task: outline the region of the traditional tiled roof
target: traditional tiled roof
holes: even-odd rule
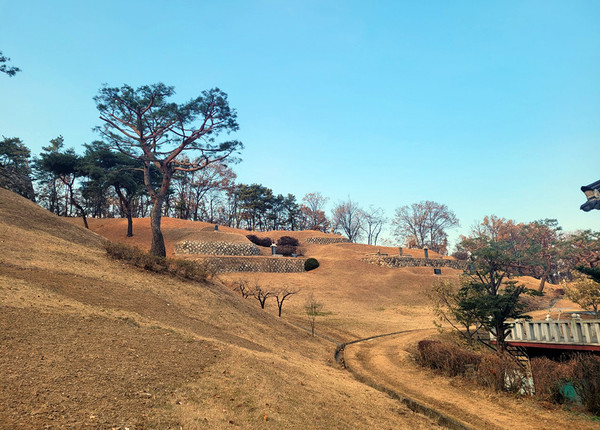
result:
[[[581,191],[584,192],[588,200],[587,202],[581,205],[580,209],[587,212],[593,209],[600,210],[600,180],[599,180],[589,185],[581,187]]]

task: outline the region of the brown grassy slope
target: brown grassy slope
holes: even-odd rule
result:
[[[332,345],[309,335],[216,284],[195,284],[135,270],[106,258],[100,237],[57,218],[17,195],[0,189],[0,239],[2,246],[0,257],[0,428],[180,428],[431,428],[431,423],[409,411],[379,392],[365,387],[331,364]]]
[[[433,317],[429,308],[429,302],[424,293],[437,278],[456,279],[460,271],[443,268],[441,277],[433,275],[433,269],[423,267],[392,269],[381,267],[361,261],[365,256],[379,251],[391,255],[399,253],[397,248],[348,243],[324,245],[305,244],[306,238],[314,236],[333,237],[327,233],[308,231],[286,231],[252,232],[260,236],[268,236],[275,240],[284,235],[289,235],[300,239],[303,255],[317,258],[321,266],[312,272],[283,274],[269,273],[244,273],[221,275],[221,279],[228,281],[240,279],[247,280],[251,285],[258,284],[265,288],[275,290],[285,287],[300,291],[298,295],[292,297],[284,305],[284,314],[288,320],[298,325],[307,326],[304,303],[312,293],[323,306],[324,316],[318,318],[318,331],[340,341],[345,341],[376,334],[408,329],[431,327]],[[149,249],[151,238],[148,218],[134,219],[134,237],[126,238],[126,221],[119,219],[89,219],[90,229],[111,240]],[[211,224],[168,218],[163,218],[162,227],[168,254],[172,254],[174,243],[185,237],[191,237]],[[219,230],[244,236],[250,232],[219,226]],[[271,314],[276,312],[276,300],[268,300],[267,309]],[[404,253],[423,258],[423,250],[404,250]],[[74,218],[71,222],[81,223]]]
[[[303,255],[317,258],[321,265],[317,270],[306,273],[287,274],[265,273],[244,273],[221,275],[223,281],[246,280],[252,285],[257,284],[265,288],[275,290],[284,287],[299,290],[299,294],[290,298],[284,305],[284,314],[288,320],[296,324],[306,326],[304,303],[312,293],[322,304],[325,315],[317,319],[317,327],[320,332],[341,341],[346,341],[381,333],[393,332],[398,330],[433,327],[433,317],[426,293],[436,279],[457,280],[461,271],[443,268],[441,277],[433,275],[433,269],[422,267],[395,269],[380,267],[360,261],[366,255],[378,252],[394,255],[398,253],[398,248],[348,243],[325,245],[305,244],[306,239],[313,236],[334,237],[328,233],[309,231],[284,231],[252,232],[260,237],[269,237],[275,240],[284,235],[289,235],[300,239]],[[134,237],[126,238],[126,221],[119,219],[90,219],[90,229],[110,239],[149,250],[151,237],[148,218],[134,219]],[[174,242],[186,237],[192,237],[204,228],[213,228],[211,224],[168,218],[163,218],[162,226],[168,253],[172,253]],[[532,278],[525,277],[518,279],[534,290],[540,282]],[[250,232],[219,226],[220,231],[244,236]],[[415,257],[424,257],[422,250],[403,249],[403,253]],[[267,310],[272,313],[276,312],[274,299],[267,302]],[[432,258],[440,257],[436,253],[430,252]],[[547,291],[554,290],[553,286],[547,285]],[[270,249],[262,248],[266,256]],[[81,220],[72,219],[73,223],[81,223]],[[536,313],[545,316],[546,310]]]

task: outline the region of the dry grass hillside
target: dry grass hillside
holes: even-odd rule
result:
[[[33,203],[0,188],[0,239],[3,251],[0,255],[0,428],[13,429],[50,428],[274,428],[431,428],[433,424],[385,395],[358,382],[332,362],[332,345],[301,330],[215,283],[191,283],[136,270],[105,257],[102,237],[51,215]],[[142,227],[136,224],[136,241],[142,237]]]
[[[383,393],[361,383],[332,361],[335,343],[378,334],[414,329],[419,331],[359,344],[348,351],[347,362],[366,375],[373,375],[380,384],[425,402],[459,420],[464,419],[475,428],[511,428],[517,423],[523,428],[590,428],[594,425],[560,411],[547,411],[528,402],[477,391],[418,368],[409,359],[405,349],[423,337],[434,334],[431,311],[424,293],[435,279],[431,268],[388,269],[360,261],[369,252],[396,253],[397,249],[342,243],[327,245],[302,245],[303,254],[317,258],[322,265],[312,272],[286,274],[260,273],[224,275],[207,283],[193,283],[138,270],[107,258],[102,245],[106,238],[147,249],[151,241],[148,219],[134,219],[134,237],[126,238],[126,220],[90,219],[91,232],[79,226],[81,220],[62,220],[26,200],[0,188],[0,355],[0,428],[93,428],[136,429],[303,428],[426,429],[437,427],[432,421],[411,411]],[[233,280],[244,280],[270,290],[285,287],[300,290],[284,304],[283,317],[278,319],[274,300],[268,301],[264,311],[253,298],[243,299],[226,285]],[[163,228],[169,255],[176,242],[192,237],[211,225],[164,218]],[[309,336],[303,302],[312,294],[323,304],[323,314],[316,319],[317,333],[325,338]],[[272,239],[289,234],[303,241],[308,237],[326,234],[311,232],[268,232]],[[473,405],[482,402],[486,415],[474,420]],[[459,271],[444,268],[442,278],[455,280]],[[246,232],[220,227],[220,231],[238,235]],[[536,280],[524,280],[533,286]]]
[[[421,267],[393,269],[378,266],[361,261],[366,255],[378,252],[394,255],[399,252],[397,248],[341,243],[325,245],[307,244],[306,239],[313,236],[334,237],[328,234],[310,231],[273,231],[254,234],[276,240],[285,234],[299,239],[304,256],[317,258],[321,266],[314,271],[303,273],[244,273],[219,275],[224,283],[242,279],[248,281],[251,286],[257,284],[266,289],[276,290],[285,287],[300,291],[284,303],[283,318],[296,325],[307,326],[304,305],[311,293],[323,306],[324,315],[317,318],[317,331],[340,342],[373,335],[407,329],[431,327],[433,317],[425,293],[436,279],[456,279],[460,271],[447,268],[442,269],[442,276],[433,276],[433,269]],[[126,219],[94,219],[88,220],[91,229],[105,238],[149,250],[151,237],[149,218],[134,219],[134,237],[126,238]],[[163,218],[162,227],[168,255],[173,255],[174,244],[189,237],[196,237],[211,224],[168,218]],[[218,231],[245,236],[249,232],[220,226]],[[276,301],[269,299],[265,310],[271,314],[276,314]],[[423,257],[423,250],[404,250],[403,253],[417,257]],[[258,302],[252,303],[253,299],[249,297],[250,306],[258,306]],[[264,255],[270,254],[270,249],[262,248]],[[71,219],[72,223],[81,224],[81,220]],[[430,257],[440,257],[431,251]]]

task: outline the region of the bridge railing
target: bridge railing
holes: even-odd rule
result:
[[[577,318],[569,320],[552,320],[532,321],[518,320],[513,323],[510,331],[506,339],[507,341],[522,342],[535,342],[546,343],[567,344],[600,345],[600,320],[582,320]]]

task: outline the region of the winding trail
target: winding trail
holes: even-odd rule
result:
[[[434,419],[438,424],[451,429],[484,429],[489,430],[518,428],[524,430],[575,428],[589,430],[600,428],[599,424],[559,410],[547,410],[534,401],[491,392],[457,378],[442,377],[417,366],[410,358],[410,354],[407,349],[412,345],[436,332],[436,329],[418,329],[384,334],[357,340],[340,345],[336,350],[336,360],[350,370],[357,379],[395,398],[413,410]]]

